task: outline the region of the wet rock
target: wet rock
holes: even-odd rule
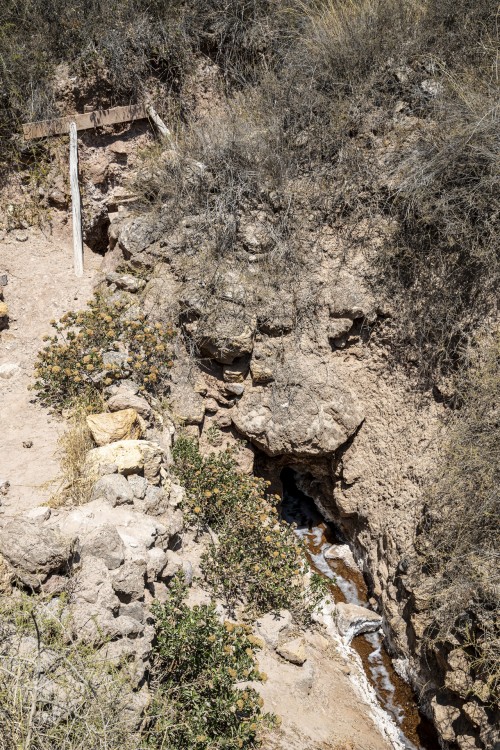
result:
[[[0,531],[0,553],[10,565],[16,579],[25,585],[36,589],[52,574],[67,570],[73,549],[74,543],[61,535],[56,531],[30,519],[20,517],[7,522]]]
[[[133,489],[125,477],[121,474],[109,474],[99,479],[92,489],[91,500],[96,500],[103,499],[112,506],[133,503],[134,497]]]
[[[124,561],[124,546],[122,540],[115,527],[109,524],[103,524],[92,531],[82,539],[81,554],[83,558],[86,554],[103,560],[109,570],[117,569]]]
[[[287,610],[283,610],[278,613],[268,613],[255,622],[255,631],[271,648],[276,649],[279,641],[280,635],[284,634],[290,627],[292,623],[292,614]]]
[[[277,652],[281,657],[290,662],[299,666],[303,665],[307,658],[304,639],[299,637],[281,644],[276,648]]]
[[[136,440],[142,437],[143,433],[143,427],[135,409],[129,408],[115,412],[89,415],[86,419],[87,424],[94,440],[97,445],[101,446],[121,440]]]
[[[379,629],[382,623],[382,617],[376,613],[364,607],[353,604],[337,603],[336,606],[337,620],[337,624],[340,634],[349,642],[357,635],[368,632],[373,632]]]
[[[333,544],[324,553],[325,559],[330,560],[342,560],[346,566],[356,571],[360,571],[348,544]]]

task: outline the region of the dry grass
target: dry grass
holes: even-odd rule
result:
[[[70,419],[70,426],[60,438],[61,474],[60,487],[49,500],[49,506],[55,508],[64,505],[82,505],[89,501],[92,487],[95,480],[86,470],[85,462],[88,451],[95,447],[90,431],[86,423],[86,417],[89,412],[84,406],[80,405],[74,412]]]
[[[65,748],[69,750],[83,750],[90,747],[94,750],[131,750],[137,747],[136,738],[125,720],[131,690],[127,688],[126,675],[106,661],[91,648],[74,641],[70,634],[62,600],[57,607],[42,598],[23,596],[0,599],[0,750],[48,750],[54,748]]]
[[[427,509],[418,540],[418,547],[424,575],[428,576],[433,595],[432,611],[433,623],[428,633],[430,647],[453,643],[457,637],[468,658],[472,672],[482,689],[475,688],[476,695],[485,702],[496,702],[500,685],[500,651],[498,572],[500,533],[498,522],[500,510],[500,338],[499,334],[475,356],[474,363],[462,381],[460,410],[452,417],[447,441],[442,450],[441,460],[427,491]]]

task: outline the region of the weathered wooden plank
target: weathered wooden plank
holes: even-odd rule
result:
[[[77,277],[83,277],[83,253],[82,230],[81,203],[78,176],[78,149],[77,126],[75,122],[71,122],[69,127],[70,137],[70,182],[72,202],[73,244],[74,260],[74,270]]]
[[[147,105],[146,110],[148,115],[156,126],[162,137],[167,138],[171,145],[175,150],[176,148],[172,133],[163,121],[159,116],[155,110],[152,105]]]
[[[77,130],[83,130],[146,118],[147,114],[143,104],[123,106],[81,114],[77,114],[65,117],[23,124],[23,132],[25,139],[31,139],[67,133],[71,123],[74,122]]]

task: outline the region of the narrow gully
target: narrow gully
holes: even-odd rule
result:
[[[326,560],[325,551],[333,545],[346,545],[345,540],[332,524],[326,522],[316,507],[313,500],[298,489],[295,480],[295,473],[288,468],[282,472],[283,494],[281,513],[284,520],[296,525],[296,533],[305,542],[310,562],[314,570],[330,581],[330,591],[335,601],[368,606],[368,590],[362,574],[351,562],[340,558]],[[439,746],[434,728],[429,720],[420,713],[412,689],[397,673],[385,648],[382,633],[376,632],[356,636],[350,645],[360,656],[367,676],[375,691],[381,705],[393,718],[400,730],[403,742],[409,750],[437,750]]]

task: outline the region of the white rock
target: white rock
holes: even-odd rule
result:
[[[337,628],[348,644],[356,636],[362,633],[377,631],[381,627],[382,621],[382,617],[369,609],[358,605],[353,604],[336,603],[337,624]]]
[[[307,658],[304,639],[300,637],[294,639],[281,644],[276,649],[278,654],[288,661],[299,666],[303,665]]]
[[[337,559],[344,561],[345,565],[354,570],[359,571],[359,568],[355,560],[349,545],[345,544],[333,544],[323,553],[326,560]]]
[[[51,515],[51,508],[44,506],[38,506],[27,511],[25,515],[30,519],[34,521],[39,521],[43,522],[49,519]]]
[[[20,370],[19,363],[6,363],[0,366],[0,378],[5,379],[5,380],[10,379],[16,375]]]
[[[255,631],[271,648],[276,649],[279,640],[280,634],[284,633],[292,625],[292,618],[291,613],[287,610],[283,610],[278,613],[271,612],[265,615],[255,622]]]

